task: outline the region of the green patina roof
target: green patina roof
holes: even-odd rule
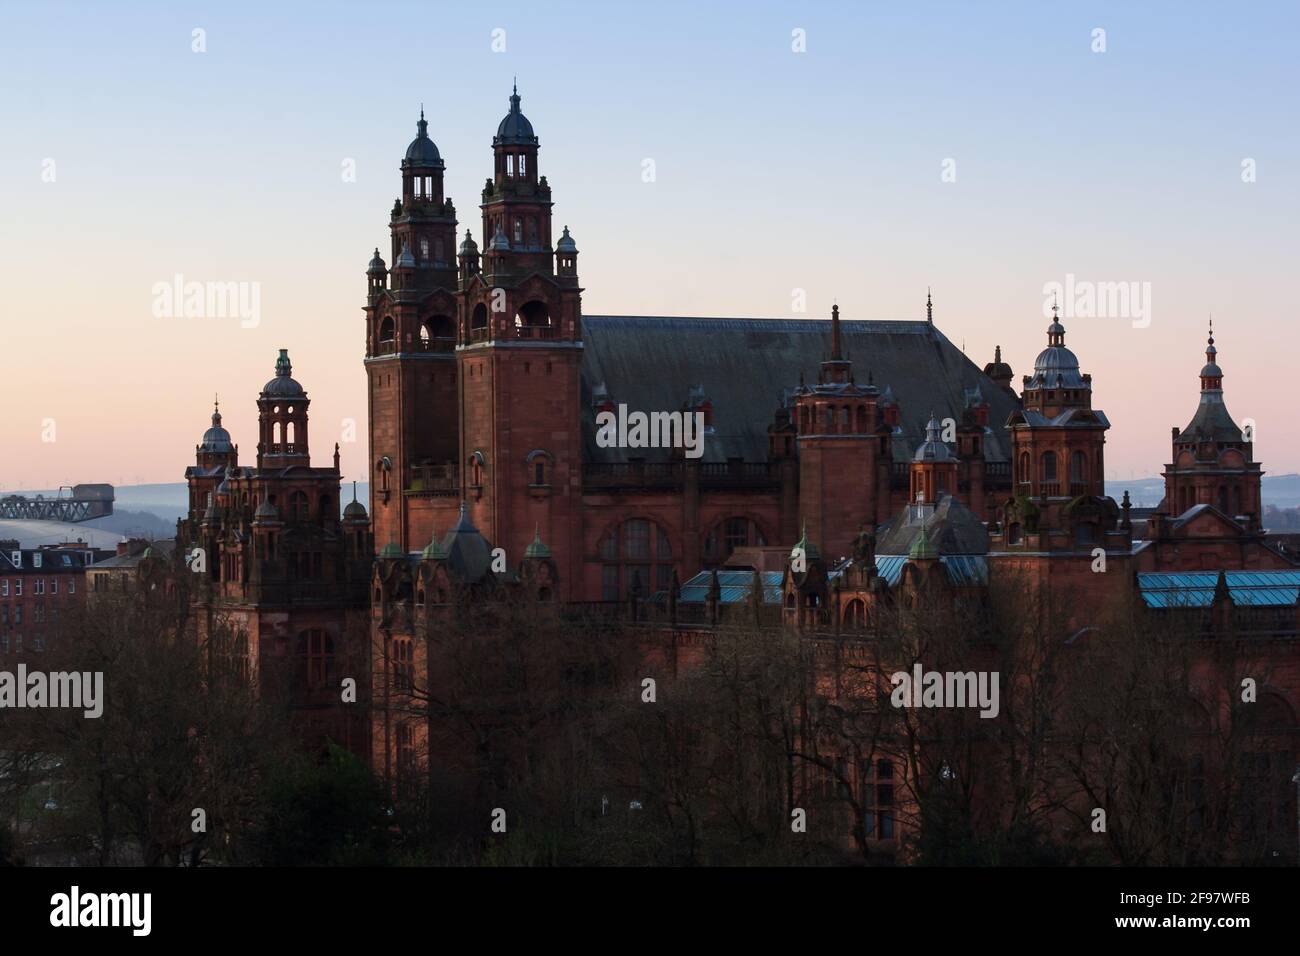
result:
[[[918,535],[912,545],[908,553],[908,559],[913,560],[933,560],[939,558],[939,552],[931,541],[927,530],[923,524]]]
[[[379,557],[384,559],[399,558],[403,557],[403,553],[395,541],[391,541],[384,546],[379,555]]]
[[[435,531],[429,544],[425,546],[422,552],[422,558],[426,560],[446,560],[447,554],[436,535]]]
[[[547,558],[551,557],[551,551],[540,539],[539,527],[535,527],[535,536],[533,540],[527,547],[524,553],[524,558]]]
[[[820,553],[815,544],[810,543],[807,536],[806,525],[806,520],[803,525],[801,539],[796,543],[795,549],[801,549],[806,561],[818,560],[820,557]]]

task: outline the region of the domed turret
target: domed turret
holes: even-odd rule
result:
[[[471,232],[467,228],[464,239],[459,246],[459,254],[463,256],[476,257],[480,253],[477,244],[473,238]]]
[[[577,253],[576,243],[570,234],[568,226],[564,226],[562,235],[556,245],[556,251],[566,253]]]
[[[386,265],[379,252],[376,246],[373,256],[368,265],[367,272],[368,275],[383,275],[387,273]]]
[[[933,411],[926,427],[926,439],[917,449],[913,458],[913,462],[940,461],[947,461],[952,460],[954,456],[946,444],[941,440],[942,426]]]
[[[1048,328],[1048,347],[1039,353],[1035,361],[1033,376],[1026,382],[1025,389],[1089,389],[1091,384],[1081,374],[1077,356],[1064,344],[1065,328],[1059,321],[1058,307],[1053,305],[1054,317]]]
[[[427,123],[424,117],[424,112],[421,107],[420,118],[417,124],[417,136],[409,145],[402,163],[402,168],[444,168],[445,165],[436,146],[427,134]]]
[[[229,432],[222,425],[222,419],[217,402],[214,399],[214,409],[211,419],[211,426],[204,433],[198,451],[206,453],[223,454],[232,452],[234,449]]]
[[[494,145],[536,145],[538,141],[531,123],[520,111],[520,98],[515,85],[510,98],[510,110],[500,123],[493,141]]]
[[[286,399],[291,398],[305,398],[306,394],[301,385],[291,377],[292,367],[286,349],[280,349],[275,368],[276,376],[266,383],[262,391],[263,396]]]

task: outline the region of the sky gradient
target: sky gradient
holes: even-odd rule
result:
[[[1019,382],[1045,344],[1045,285],[1054,282],[1133,282],[1150,289],[1150,321],[1065,315],[1067,342],[1093,377],[1094,405],[1108,413],[1107,479],[1158,474],[1170,452],[1170,426],[1185,426],[1195,412],[1208,316],[1213,312],[1227,404],[1237,421],[1256,421],[1256,454],[1270,475],[1300,471],[1300,434],[1292,398],[1299,337],[1291,312],[1300,207],[1295,4],[792,3],[518,4],[93,4],[0,4],[0,260],[4,280],[0,489],[181,480],[219,392],[226,424],[248,464],[256,449],[256,397],[284,347],[310,397],[315,462],[325,464],[348,419],[356,420],[356,441],[341,446],[345,479],[365,476],[364,269],[375,245],[387,254],[389,208],[400,190],[398,167],[423,102],[461,224],[481,242],[477,201],[513,76],[541,143],[539,165],[554,190],[556,230],[568,223],[578,244],[586,313],[823,318],[836,300],[845,319],[922,319],[927,285],[933,289],[936,324],[982,366],[999,343]],[[180,274],[188,280],[259,283],[261,319],[156,317],[152,288]],[[807,290],[807,313],[792,313],[794,289]],[[806,53],[792,52],[792,30],[806,30]],[[193,29],[205,30],[206,52],[193,53]],[[505,52],[492,52],[495,29],[505,29]],[[1243,160],[1254,160],[1255,182],[1243,182]],[[1095,52],[1094,28],[1105,29],[1105,52]],[[654,160],[655,182],[643,182],[644,160]]]

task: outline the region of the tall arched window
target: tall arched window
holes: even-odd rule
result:
[[[1048,482],[1053,482],[1057,480],[1057,460],[1055,452],[1051,451],[1046,451],[1041,458],[1042,468],[1042,473],[1041,480]]]
[[[393,342],[395,335],[395,325],[392,317],[385,317],[381,323],[379,335],[379,339],[380,343]]]
[[[1086,483],[1088,479],[1088,471],[1087,458],[1084,452],[1080,450],[1075,450],[1071,456],[1071,482],[1079,484]]]
[[[300,491],[293,491],[289,497],[289,511],[291,520],[300,521],[306,521],[309,517],[309,503],[307,495]]]
[[[1031,468],[1031,460],[1028,452],[1023,452],[1020,457],[1019,474],[1019,481],[1022,483],[1030,483],[1032,479]]]
[[[846,607],[844,614],[844,626],[849,629],[861,629],[865,627],[867,622],[866,604],[860,599],[852,599]]]
[[[671,544],[665,531],[651,520],[637,518],[628,520],[610,530],[599,544],[599,554],[603,563],[602,576],[602,599],[607,601],[620,600],[626,597],[634,581],[639,581],[642,595],[647,596],[656,591],[667,590],[671,585],[673,569],[673,556]]]

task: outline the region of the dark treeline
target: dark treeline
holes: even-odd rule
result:
[[[1176,619],[1156,621],[1127,605],[1094,612],[1095,628],[1071,634],[1038,622],[1071,619],[1072,609],[1031,603],[1026,589],[1007,588],[972,606],[924,598],[880,611],[866,634],[810,637],[786,629],[740,625],[677,634],[576,619],[535,603],[464,608],[454,624],[433,625],[420,666],[408,670],[386,718],[417,730],[412,747],[378,775],[337,744],[305,744],[283,689],[264,677],[259,694],[222,626],[199,642],[182,600],[153,602],[120,595],[65,617],[44,655],[25,658],[29,668],[103,671],[106,697],[102,718],[55,710],[0,711],[0,861],[150,865],[538,865],[1225,864],[1294,861],[1291,731],[1267,701],[1242,702],[1242,679],[1268,687],[1264,649],[1251,641],[1204,637]],[[975,709],[894,707],[889,675],[916,665],[932,670],[976,670],[999,676],[999,714],[987,720]]]

